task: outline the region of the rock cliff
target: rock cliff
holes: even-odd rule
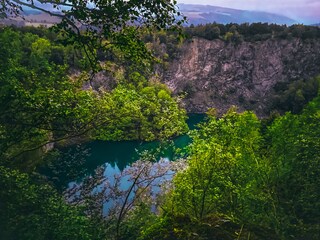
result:
[[[231,105],[237,105],[240,110],[254,110],[258,116],[266,116],[270,110],[270,102],[275,92],[275,86],[280,83],[287,84],[302,79],[308,79],[317,75],[320,73],[320,42],[316,40],[304,40],[295,38],[282,40],[280,39],[271,39],[264,41],[256,42],[228,43],[221,40],[217,40],[211,41],[199,38],[195,38],[186,42],[181,48],[177,58],[172,61],[168,69],[163,75],[164,82],[173,90],[175,94],[186,93],[184,101],[185,106],[189,112],[204,112],[211,108],[216,108],[219,113],[224,113]]]

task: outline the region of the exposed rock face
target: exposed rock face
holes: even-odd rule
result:
[[[186,92],[187,94],[184,103],[189,112],[204,112],[211,108],[215,108],[221,113],[225,112],[231,105],[236,105],[242,110],[254,110],[258,116],[266,116],[269,112],[270,101],[274,92],[274,88],[277,83],[287,83],[301,79],[308,79],[317,75],[320,73],[320,42],[313,40],[304,41],[300,39],[292,39],[288,40],[272,39],[260,42],[245,42],[238,44],[224,42],[220,40],[209,41],[204,39],[194,38],[193,40],[185,43],[182,47],[178,58],[173,61],[164,75],[164,81],[176,94]]]

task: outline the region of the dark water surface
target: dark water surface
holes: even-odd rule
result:
[[[168,143],[161,143],[158,141],[149,142],[133,141],[119,141],[115,142],[107,141],[95,141],[67,148],[62,151],[65,152],[65,159],[62,158],[60,165],[54,166],[54,170],[50,167],[46,167],[41,171],[54,181],[58,188],[64,188],[81,183],[84,177],[92,175],[98,167],[108,165],[104,174],[111,176],[120,172],[121,171],[133,162],[139,159],[139,154],[144,151],[154,151],[158,159],[163,158],[170,160],[174,160],[177,155],[175,149],[182,149],[190,143],[190,139],[186,134],[181,136],[177,137]],[[196,128],[198,123],[204,120],[205,116],[204,114],[190,114],[187,122],[191,131]],[[70,163],[70,159],[74,159]]]

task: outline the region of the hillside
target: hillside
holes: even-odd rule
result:
[[[168,70],[164,74],[164,81],[176,94],[187,93],[184,103],[189,112],[205,112],[210,108],[216,108],[222,113],[226,111],[230,106],[235,105],[239,106],[240,110],[253,110],[260,116],[266,116],[277,104],[277,95],[281,95],[283,91],[287,90],[294,82],[302,81],[314,77],[320,73],[320,44],[318,40],[304,41],[298,38],[288,39],[271,39],[263,41],[253,42],[243,42],[238,44],[230,43],[218,39],[211,41],[200,38],[194,38],[190,41],[186,42],[181,48],[177,58],[170,64]],[[284,99],[280,101],[288,101],[288,99]]]
[[[42,13],[34,11],[26,11],[24,17],[12,17],[5,19],[0,19],[0,24],[7,25],[9,26],[12,25],[21,27],[26,26],[30,26],[37,27],[42,26],[47,28],[51,27],[57,23],[61,21],[58,17],[50,16],[50,15],[46,13]]]
[[[282,24],[293,25],[296,21],[287,17],[271,13],[256,11],[240,10],[207,5],[183,4],[178,5],[180,11],[188,18],[188,23],[196,25],[199,24],[203,24],[215,22],[224,24],[231,23],[245,23],[262,22]]]
[[[142,35],[147,47],[160,59],[155,66],[157,72],[178,97],[173,95],[152,70],[151,65],[137,62],[140,50],[129,44],[135,55],[128,60],[119,58],[130,53],[109,50],[107,54],[98,49],[94,51],[104,70],[99,72],[102,78],[108,75],[115,80],[114,84],[97,86],[89,56],[83,47],[59,41],[61,36],[45,28],[0,28],[0,96],[2,104],[0,110],[0,186],[0,219],[1,239],[48,239],[69,240],[108,239],[144,240],[195,239],[319,239],[320,194],[319,189],[320,161],[319,128],[320,114],[319,77],[314,78],[320,71],[320,28],[298,25],[290,27],[260,24],[222,25],[213,24],[189,28],[184,40],[173,32],[159,31]],[[207,112],[193,131],[188,131],[186,112],[181,103],[181,94],[184,98],[184,105],[191,112]],[[293,110],[283,115],[273,114],[267,119],[262,119],[272,110]],[[120,157],[107,149],[117,149],[126,155],[123,163]],[[89,143],[83,144],[77,142],[78,137]],[[230,105],[240,106],[240,111]],[[255,113],[243,109],[253,109]],[[101,79],[101,84],[108,84]]]

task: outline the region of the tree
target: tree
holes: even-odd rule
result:
[[[94,239],[99,240],[105,238],[104,231],[101,225],[98,225],[94,220],[89,217],[85,216],[84,212],[79,208],[71,206],[65,203],[61,196],[59,196],[53,188],[45,184],[40,185],[34,183],[28,175],[23,173],[0,166],[0,183],[2,187],[0,191],[0,219],[1,239],[18,239],[35,240],[60,239],[89,240]]]
[[[186,161],[182,160],[171,162],[164,159],[154,163],[155,157],[152,153],[144,152],[139,160],[134,163],[112,178],[105,177],[104,173],[107,169],[103,167],[97,169],[94,176],[90,176],[84,180],[82,184],[76,185],[72,188],[67,190],[65,194],[71,204],[85,207],[87,214],[96,218],[102,218],[105,223],[110,239],[129,239],[126,237],[130,236],[130,239],[136,239],[140,232],[140,228],[147,224],[144,218],[151,219],[155,218],[155,214],[150,212],[152,208],[157,209],[157,197],[165,192],[170,184],[172,176],[178,169],[183,169]],[[129,219],[137,218],[133,215],[142,210],[146,215],[139,215],[139,226],[133,227]],[[128,233],[130,229],[135,232]]]
[[[232,235],[236,231],[240,231],[241,225],[245,225],[247,234],[251,231],[256,227],[268,225],[273,219],[272,214],[272,203],[270,194],[267,190],[266,180],[268,175],[268,168],[264,159],[260,152],[261,150],[262,137],[260,131],[260,122],[252,112],[237,113],[233,107],[221,118],[210,116],[208,122],[202,124],[199,130],[192,134],[193,141],[190,147],[188,166],[184,171],[178,172],[174,179],[174,187],[166,205],[166,212],[173,212],[174,216],[181,215],[189,218],[193,221],[213,226],[219,224],[219,219],[223,222],[231,222],[236,225],[230,229]],[[220,233],[217,229],[216,234]]]
[[[62,33],[66,35],[69,42],[79,42],[87,52],[88,57],[96,49],[110,50],[110,48],[117,48],[124,52],[132,59],[133,56],[146,57],[150,56],[139,37],[137,30],[145,27],[149,28],[166,29],[183,24],[184,18],[176,19],[180,14],[175,8],[176,1],[158,0],[146,1],[148,0],[129,0],[131,1],[121,0],[117,1],[111,0],[96,0],[88,2],[84,0],[73,0],[69,1],[57,0],[40,0],[36,2],[32,0],[23,1],[17,0],[1,0],[0,14],[4,17],[15,15],[20,15],[25,7],[41,11],[55,17],[57,17],[61,20],[56,29],[62,30]],[[91,63],[95,64],[94,59],[91,55]]]
[[[204,38],[209,39],[207,40],[211,40],[219,38],[220,34],[220,29],[219,27],[212,24],[208,25],[209,24],[205,25],[204,30]]]
[[[319,227],[320,207],[318,199],[320,198],[319,183],[320,145],[320,129],[318,125],[320,118],[320,99],[319,96],[312,100],[303,111],[301,115],[295,115],[288,113],[281,117],[275,120],[273,124],[269,127],[267,133],[270,141],[269,154],[268,158],[272,167],[270,174],[270,188],[274,192],[277,208],[278,216],[277,227],[279,232],[283,234],[284,238],[290,234],[296,239],[302,238],[315,239],[319,239]]]
[[[24,33],[7,28],[0,31],[0,39],[1,43],[0,49],[3,56],[0,60],[1,73],[0,78],[0,98],[2,103],[0,107],[0,149],[1,161],[8,160],[18,160],[20,167],[29,170],[35,166],[34,155],[30,157],[33,163],[29,162],[26,167],[22,162],[27,162],[25,158],[26,153],[33,153],[42,149],[46,151],[56,142],[62,142],[71,138],[80,137],[88,139],[125,140],[150,140],[170,138],[187,131],[186,118],[186,112],[179,107],[178,101],[171,96],[170,92],[165,86],[158,83],[150,83],[139,72],[117,78],[118,86],[111,91],[101,90],[83,89],[83,85],[89,79],[89,75],[85,72],[78,76],[67,77],[69,65],[52,62],[52,54],[57,48],[66,53],[66,58],[61,60],[68,62],[68,56],[75,54],[68,47],[64,47],[49,40],[30,33]]]
[[[0,34],[0,39],[1,43],[0,49],[5,55],[1,58],[0,93],[1,104],[0,109],[0,128],[1,136],[0,143],[1,161],[15,159],[23,153],[38,149],[45,146],[49,143],[53,143],[74,136],[78,136],[87,132],[93,127],[93,119],[97,120],[100,114],[96,115],[99,111],[97,94],[92,91],[85,91],[79,87],[82,86],[84,78],[79,78],[72,80],[66,76],[67,67],[64,65],[57,65],[49,62],[52,44],[46,39],[29,34],[23,34],[9,29],[5,29]],[[23,45],[27,43],[30,45]]]
[[[32,182],[27,175],[11,169],[15,167],[32,172],[36,163],[32,157],[31,166],[25,165],[25,153],[44,147],[50,148],[50,144],[70,138],[82,136],[95,129],[112,121],[112,116],[105,116],[104,110],[113,107],[108,105],[113,97],[117,103],[117,95],[107,94],[102,96],[92,90],[83,90],[83,82],[89,78],[85,73],[78,78],[67,76],[67,67],[62,60],[64,54],[52,55],[52,43],[44,37],[30,35],[26,37],[18,31],[7,29],[0,29],[0,43],[0,101],[0,163],[12,168],[0,166],[0,184],[6,187],[0,191],[0,218],[1,236],[10,239],[105,239],[105,234],[101,226],[103,219],[93,215],[100,203],[93,192],[84,192],[89,199],[89,208],[82,211],[65,203],[48,185]],[[19,15],[24,7],[29,7],[60,18],[61,21],[55,29],[67,37],[66,41],[72,44],[76,43],[81,46],[92,67],[97,67],[96,51],[117,52],[125,59],[142,64],[152,56],[140,39],[140,29],[151,28],[168,28],[181,25],[183,20],[175,20],[175,14],[180,15],[175,8],[175,1],[158,0],[154,1],[111,1],[98,0],[94,1],[38,1],[0,0],[0,16]],[[152,169],[145,165],[137,170],[138,175],[133,177],[132,187],[123,193],[125,199],[120,212],[116,217],[116,228],[117,236],[125,216],[136,201],[131,199],[131,192],[136,197],[144,193],[154,181],[149,179]],[[167,90],[160,88],[152,92],[152,97],[159,98],[155,105],[160,108],[160,113],[168,114],[168,109],[176,110],[178,106]],[[186,127],[184,122],[177,129],[173,122],[168,131],[165,125],[166,117],[161,117],[156,115],[154,117],[158,118],[156,129],[166,137],[172,132],[176,134]],[[180,116],[185,120],[185,112],[179,111],[173,118],[178,121]],[[154,99],[142,110],[151,112]],[[129,121],[133,119],[125,115],[119,115]],[[113,197],[112,193],[106,197]],[[25,47],[24,42],[29,43]]]
[[[105,108],[105,118],[110,124],[104,125],[96,129],[96,138],[104,140],[112,140],[117,139],[128,140],[132,140],[136,139],[148,141],[159,139],[162,140],[179,135],[187,131],[188,127],[186,123],[186,112],[179,107],[177,100],[172,97],[168,89],[163,85],[159,83],[143,83],[142,76],[137,74],[130,78],[130,84],[120,84],[110,94],[106,94],[103,99],[106,103],[104,104]]]

